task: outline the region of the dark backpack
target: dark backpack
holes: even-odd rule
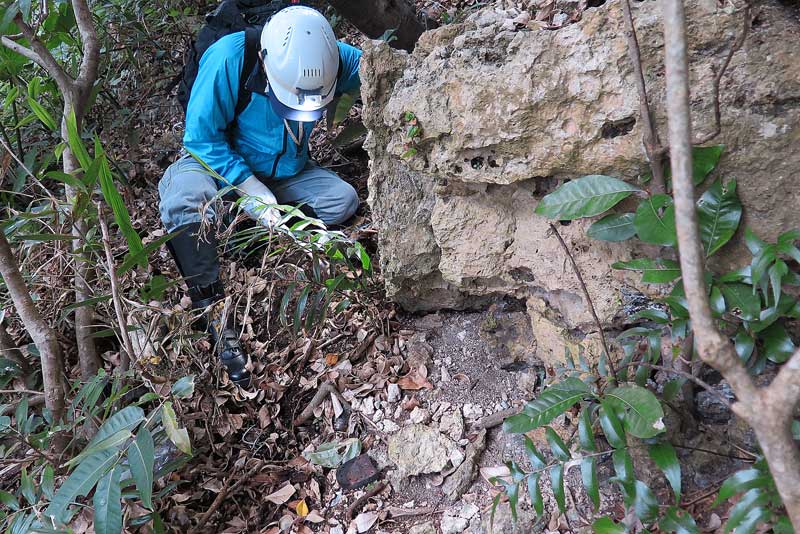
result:
[[[235,117],[249,104],[251,93],[245,89],[245,82],[258,61],[258,51],[260,44],[260,35],[263,27],[272,16],[280,10],[291,5],[300,4],[299,0],[224,0],[213,12],[206,16],[206,23],[200,30],[185,54],[185,62],[178,83],[177,99],[185,113],[187,109],[192,88],[198,74],[200,60],[204,52],[214,43],[224,36],[245,30],[245,56],[239,84],[239,95],[235,110]]]

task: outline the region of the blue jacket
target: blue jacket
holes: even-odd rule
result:
[[[201,57],[197,78],[192,88],[186,115],[186,124],[183,142],[186,149],[202,160],[230,184],[237,185],[252,175],[276,178],[292,177],[302,171],[308,160],[308,140],[314,124],[306,123],[301,147],[297,147],[288,135],[282,119],[274,113],[265,95],[253,92],[250,103],[240,114],[228,133],[228,126],[233,120],[239,91],[240,75],[244,61],[245,32],[238,32],[219,39]],[[336,89],[337,94],[349,92],[361,86],[358,71],[361,51],[349,45],[339,42],[341,70]],[[296,137],[299,129],[298,122],[288,121]]]

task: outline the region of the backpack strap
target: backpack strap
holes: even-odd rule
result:
[[[246,83],[250,75],[254,69],[258,61],[258,56],[260,41],[261,29],[250,27],[245,30],[245,39],[244,62],[240,75],[238,97],[235,109],[234,117],[234,121],[247,106],[251,102],[252,93],[246,87]]]

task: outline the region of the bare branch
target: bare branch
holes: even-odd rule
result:
[[[598,329],[602,345],[605,352],[611,373],[612,382],[616,382],[617,372],[614,366],[613,358],[606,341],[603,327],[597,315],[590,295],[584,281],[581,273],[568,247],[555,226],[551,223],[549,226],[557,238],[569,259],[586,299],[587,305]]]
[[[97,78],[100,53],[100,47],[93,21],[91,10],[86,0],[71,0],[76,19],[77,26],[81,37],[83,55],[76,83],[81,94],[79,98],[81,107],[85,106],[91,89]],[[83,114],[81,109],[81,113],[75,113],[80,118]]]
[[[629,57],[634,71],[634,77],[639,95],[640,113],[644,128],[643,141],[647,157],[650,164],[653,178],[652,193],[657,194],[666,192],[666,184],[664,174],[664,148],[661,144],[653,118],[643,74],[643,69],[638,41],[631,11],[630,0],[621,0],[624,16]]]
[[[693,144],[704,144],[710,141],[720,134],[721,130],[720,89],[721,81],[734,55],[743,45],[749,32],[752,21],[750,4],[746,4],[743,10],[743,27],[737,39],[735,40],[722,64],[717,70],[715,77],[712,83],[712,99],[714,111],[714,129],[706,135],[695,140]]]
[[[63,417],[65,406],[63,364],[61,352],[54,330],[43,319],[32,299],[27,286],[19,270],[18,265],[10,246],[3,232],[0,232],[0,272],[16,309],[33,341],[40,353],[44,386],[46,405],[53,415],[54,421],[60,421]]]
[[[35,62],[45,69],[54,80],[58,86],[60,91],[65,99],[71,99],[72,96],[73,80],[55,59],[47,47],[36,37],[35,32],[22,18],[20,13],[13,20],[26,40],[28,41],[30,48],[27,48],[7,38],[3,37],[2,44],[12,50]]]
[[[123,373],[129,369],[131,358],[135,357],[132,345],[128,331],[128,324],[121,301],[119,291],[119,284],[116,273],[109,235],[108,225],[105,219],[106,213],[98,202],[97,206],[102,235],[103,244],[105,251],[111,287],[112,297],[120,331],[120,336],[123,341],[124,347],[124,353],[120,358],[120,369]]]
[[[704,281],[704,263],[700,243],[694,199],[694,188],[692,180],[691,125],[689,102],[689,86],[685,14],[682,0],[662,0],[664,23],[667,87],[667,107],[669,122],[669,138],[679,251],[682,277],[698,351],[700,358],[719,371],[731,386],[738,399],[732,410],[753,427],[784,505],[795,529],[800,528],[800,484],[797,477],[800,472],[800,454],[791,434],[791,425],[795,402],[800,396],[800,356],[794,355],[766,390],[757,389],[729,340],[718,330],[711,314]]]

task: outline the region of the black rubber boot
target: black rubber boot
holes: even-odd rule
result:
[[[248,358],[239,343],[234,313],[225,313],[224,299],[225,295],[223,286],[219,278],[219,266],[216,240],[211,236],[200,238],[200,223],[183,226],[176,230],[180,233],[168,241],[167,245],[189,289],[188,294],[192,302],[192,308],[205,310],[201,319],[201,327],[210,334],[215,352],[225,366],[231,381],[244,388],[250,387],[250,373],[247,369]]]

